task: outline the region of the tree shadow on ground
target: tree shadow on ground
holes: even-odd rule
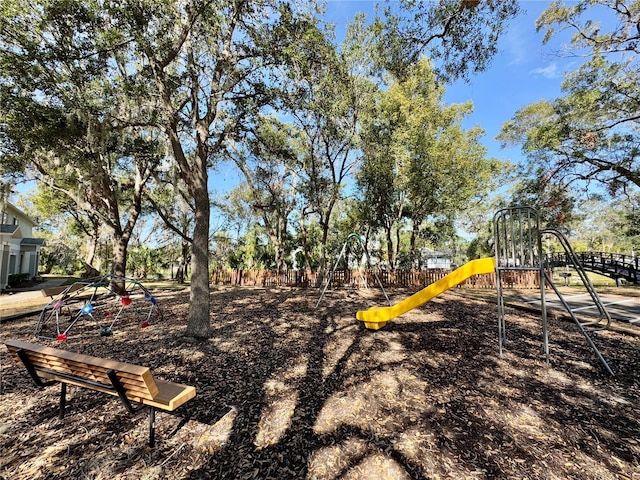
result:
[[[64,346],[71,350],[150,366],[157,377],[197,386],[197,396],[170,418],[161,415],[156,450],[146,450],[146,418],[128,417],[118,402],[93,393],[74,395],[68,421],[56,420],[58,387],[37,390],[11,365],[4,371],[12,380],[2,386],[8,399],[30,398],[8,418],[15,432],[29,432],[26,440],[12,433],[0,433],[8,448],[1,452],[15,478],[72,478],[97,472],[133,475],[146,465],[160,470],[163,478],[324,478],[433,478],[439,476],[482,478],[545,477],[550,471],[562,478],[610,479],[628,476],[639,466],[640,448],[634,443],[640,428],[633,402],[640,393],[638,341],[615,333],[601,335],[597,342],[620,374],[612,379],[601,370],[574,325],[555,321],[551,326],[551,365],[545,365],[540,320],[536,315],[508,311],[507,345],[502,357],[498,354],[496,305],[443,298],[410,312],[379,331],[367,331],[354,319],[355,311],[366,307],[370,300],[329,293],[320,309],[313,310],[316,298],[296,291],[258,289],[217,292],[212,295],[213,339],[193,343],[180,338],[188,305],[178,297],[165,307],[165,324],[146,331],[131,329],[109,338],[81,340]],[[191,430],[194,423],[204,431],[229,421],[228,434],[209,450],[200,450]],[[40,476],[19,477],[19,451],[30,451]],[[13,337],[24,338],[30,334],[24,326],[7,329]],[[69,451],[55,450],[56,441],[67,438]],[[46,467],[39,465],[46,457],[51,461]],[[112,454],[111,464],[102,458]]]

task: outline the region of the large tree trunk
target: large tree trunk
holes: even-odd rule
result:
[[[209,248],[210,203],[207,184],[208,176],[206,158],[198,157],[193,167],[196,171],[191,180],[192,193],[195,201],[195,223],[194,227],[192,249],[190,301],[187,326],[185,334],[189,337],[202,338],[209,338],[212,332],[210,318],[209,261],[208,254]]]
[[[278,273],[280,273],[285,270],[285,243],[287,224],[286,217],[286,213],[280,212],[277,219],[276,218],[277,227],[272,239],[272,241],[274,248],[276,269]]]
[[[327,251],[328,233],[329,227],[328,222],[324,222],[322,217],[320,223],[322,231],[320,247],[320,259],[318,269],[318,274],[316,282],[316,287],[319,288],[324,284],[325,277],[329,275],[329,270],[332,266],[327,263]]]
[[[122,293],[125,287],[123,278],[126,276],[126,262],[128,242],[128,237],[121,235],[113,234],[113,259],[112,272],[115,278],[111,282],[112,287],[114,290]]]
[[[385,230],[387,243],[387,251],[389,270],[395,270],[394,245],[392,231],[393,228],[391,224],[390,226],[385,226]]]
[[[85,263],[90,266],[93,266],[96,254],[99,238],[97,234],[95,235],[90,235],[87,239],[87,252],[85,256]]]
[[[99,263],[97,267],[93,265],[96,258],[96,254],[98,246],[99,238],[97,232],[96,233],[88,236],[87,241],[87,252],[85,256],[84,266],[85,270],[83,277],[86,278],[90,278],[99,276],[100,274]]]
[[[396,226],[395,230],[396,240],[395,250],[394,261],[394,269],[399,266],[399,262],[401,250],[401,246],[400,227]]]
[[[281,273],[284,269],[284,260],[283,245],[280,237],[276,236],[272,241],[274,249],[274,257],[276,272]]]
[[[286,217],[286,213],[281,213],[278,218],[277,242],[274,246],[275,252],[275,258],[276,266],[278,273],[285,270],[285,243],[287,224]]]
[[[311,264],[311,247],[309,244],[308,236],[305,219],[306,219],[304,213],[301,215],[300,228],[300,235],[302,244],[304,259],[304,270],[310,273],[312,269]]]
[[[412,225],[411,237],[410,238],[410,256],[412,267],[420,270],[422,265],[421,264],[421,257],[416,250],[416,242],[419,231],[419,225],[415,220]]]
[[[283,228],[285,228],[280,218],[276,218],[275,222],[271,222],[266,212],[263,212],[262,217],[266,232],[274,249],[274,258],[276,271],[279,273],[284,269],[284,243],[283,239],[285,236],[283,233]],[[275,227],[271,224],[276,223]]]
[[[177,282],[181,284],[184,283],[188,275],[187,269],[188,265],[188,261],[190,250],[190,245],[188,241],[183,238],[181,246],[181,258],[175,278]]]

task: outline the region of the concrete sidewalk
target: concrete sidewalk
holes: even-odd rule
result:
[[[0,294],[0,323],[25,317],[30,315],[39,314],[45,305],[51,301],[51,298],[43,296],[41,290],[47,288],[52,288],[62,286],[67,280],[66,279],[51,279],[28,288],[14,290],[10,292]]]
[[[39,300],[44,298],[40,290],[61,286],[66,282],[66,279],[61,279],[52,279],[24,289],[15,289],[8,293],[3,293],[0,297],[0,306],[5,306],[18,303],[21,303],[27,300],[33,299],[37,299]]]

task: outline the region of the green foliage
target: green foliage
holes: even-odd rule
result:
[[[545,42],[562,30],[572,31],[570,50],[588,58],[585,63],[567,75],[562,86],[564,96],[552,101],[545,101],[523,107],[517,111],[513,119],[505,124],[498,138],[506,145],[521,145],[530,163],[547,171],[549,180],[563,185],[577,183],[588,187],[592,182],[600,183],[612,196],[640,187],[640,119],[637,113],[640,109],[640,70],[637,25],[640,7],[637,1],[586,0],[573,3],[553,2],[537,21],[538,28],[545,31]],[[603,19],[602,23],[590,19]],[[603,25],[612,26],[606,30]]]
[[[191,325],[207,326],[208,261],[221,263],[228,254],[233,265],[282,266],[288,251],[301,247],[306,266],[324,265],[327,246],[342,239],[347,231],[415,223],[420,242],[440,241],[460,205],[478,193],[477,185],[488,185],[490,174],[473,168],[486,153],[477,145],[481,130],[462,131],[458,124],[472,106],[438,106],[442,93],[429,66],[415,62],[425,51],[437,59],[439,77],[459,78],[486,68],[506,20],[517,13],[517,2],[472,2],[452,0],[437,3],[402,1],[379,15],[368,29],[355,24],[340,52],[314,17],[286,2],[137,0],[105,2],[6,0],[0,7],[0,169],[38,179],[46,188],[33,199],[39,210],[58,213],[69,226],[68,235],[84,233],[96,240],[105,228],[115,240],[111,252],[132,262],[130,270],[141,276],[164,268],[154,249],[136,246],[127,256],[127,247],[140,214],[156,212],[172,234],[182,239],[180,256],[185,263],[193,255],[193,298],[188,319]],[[209,252],[211,207],[207,183],[212,167],[232,159],[243,173],[249,189],[233,192],[220,208],[227,223],[213,237],[214,250]],[[363,167],[375,201],[360,206],[394,207],[383,223],[379,213],[344,203],[345,189],[357,165],[360,144],[368,163]],[[383,68],[397,73],[389,94],[376,97],[377,86],[368,75]],[[397,230],[397,252],[410,258],[414,239]],[[453,188],[460,194],[456,201],[446,193]],[[378,112],[388,117],[378,121],[373,117]],[[392,170],[384,163],[393,156]],[[189,333],[206,331],[194,326]],[[388,205],[381,200],[391,194]]]
[[[437,84],[429,61],[423,58],[409,70],[406,78],[392,83],[388,90],[381,91],[372,109],[363,120],[362,136],[363,163],[358,173],[358,183],[362,197],[361,214],[371,228],[385,228],[388,245],[392,242],[391,230],[401,228],[405,219],[411,223],[410,254],[417,259],[417,249],[427,245],[428,234],[419,234],[429,222],[452,235],[450,226],[456,214],[467,209],[468,203],[485,195],[495,186],[495,181],[505,166],[496,160],[484,158],[487,150],[478,143],[483,131],[477,128],[462,130],[461,120],[472,111],[471,103],[448,105],[443,104],[444,89]],[[393,263],[393,250],[389,249],[389,257]]]
[[[273,250],[265,239],[260,227],[254,226],[235,244],[233,249],[228,251],[228,256],[227,261],[229,266],[234,269],[239,269],[246,270],[253,269],[257,270],[264,269],[270,269],[274,267],[274,261]]]
[[[219,232],[214,236],[210,250],[210,266],[212,270],[219,270],[231,267],[231,263],[235,263],[234,256],[235,258],[236,244],[228,232],[223,230]]]
[[[363,237],[366,236],[367,230],[359,209],[359,204],[356,199],[349,197],[339,203],[336,208],[336,212],[332,222],[331,233],[331,238],[340,239],[344,240],[350,234],[355,233]]]
[[[78,238],[71,235],[66,235],[58,233],[53,233],[41,232],[40,234],[45,240],[45,245],[41,248],[39,271],[45,274],[60,274],[69,275],[81,271],[83,266],[83,262],[80,253],[80,242]]]
[[[344,238],[340,230],[334,235],[330,235],[324,249],[322,247],[323,230],[317,220],[311,219],[308,222],[304,223],[300,229],[292,234],[291,244],[295,250],[300,250],[296,255],[299,261],[297,266],[301,269],[317,270],[323,266],[323,253],[328,256],[335,255],[336,238]],[[338,223],[340,218],[338,214]]]
[[[128,255],[127,262],[128,268],[132,276],[138,278],[159,277],[169,266],[169,255],[165,248],[151,248],[145,245],[128,248],[127,255]]]
[[[621,248],[617,251],[626,252],[632,252],[637,255],[640,250],[640,194],[636,194],[629,198],[622,197],[613,203],[612,208],[617,217],[613,222],[613,226],[612,230],[616,233],[616,238],[622,243]]]
[[[147,189],[143,211],[148,214],[155,214],[159,216],[168,234],[175,235],[187,243],[192,241],[191,233],[194,217],[194,211],[193,200],[189,194],[187,186],[174,164],[168,169],[155,171],[154,176]]]
[[[545,30],[544,43],[548,42],[552,37],[563,31],[567,30],[572,33],[571,42],[572,48],[576,50],[589,50],[598,55],[625,52],[640,53],[640,45],[638,39],[637,23],[640,6],[637,0],[582,0],[568,3],[561,1],[554,1],[541,15],[536,22],[537,30]],[[608,30],[602,28],[604,18],[612,27]]]
[[[355,152],[357,147],[359,118],[373,88],[374,84],[352,72],[350,58],[339,56],[334,46],[330,44],[326,36],[316,29],[309,29],[295,50],[296,54],[288,57],[286,65],[287,78],[283,82],[283,115],[290,117],[298,133],[293,140],[296,150],[296,160],[294,171],[296,180],[297,206],[301,213],[299,230],[303,231],[316,220],[321,227],[320,250],[320,263],[326,264],[326,251],[334,210],[343,197],[345,184],[351,175],[357,160]],[[303,232],[299,237],[308,258],[313,246],[306,243],[308,238]]]
[[[289,216],[295,207],[296,200],[295,191],[295,165],[300,154],[296,147],[300,132],[292,124],[284,124],[271,116],[259,116],[254,134],[247,141],[246,151],[241,149],[234,157],[236,164],[243,174],[245,179],[247,200],[254,215],[261,223],[274,249],[276,269],[281,271],[285,265],[285,243],[287,236]]]
[[[387,6],[376,16],[371,27],[373,46],[372,51],[375,64],[392,73],[397,78],[404,78],[409,72],[411,66],[418,62],[421,56],[426,55],[433,61],[438,77],[445,80],[468,79],[470,75],[486,70],[497,51],[497,40],[504,31],[508,21],[519,13],[519,4],[516,0],[493,1],[476,1],[444,0],[437,2],[428,2],[413,0],[402,0],[397,2],[387,2]]]
[[[576,199],[572,190],[549,181],[549,177],[543,170],[539,170],[534,176],[521,179],[510,192],[511,196],[509,206],[529,206],[538,210],[542,228],[556,228],[565,232],[569,231],[578,219],[575,209],[576,205]]]
[[[466,251],[466,255],[469,260],[487,257],[493,257],[495,254],[493,247],[490,241],[491,235],[487,234],[474,238],[468,245]]]
[[[96,241],[101,227],[109,230],[114,242],[114,273],[124,276],[127,244],[141,210],[141,202],[145,184],[161,159],[159,139],[152,131],[140,128],[149,110],[144,83],[134,84],[132,72],[137,68],[126,54],[125,43],[112,22],[117,16],[105,4],[65,0],[28,2],[12,1],[5,17],[0,20],[0,110],[3,116],[0,122],[1,156],[5,170],[24,174],[43,183],[66,199],[59,199],[56,206],[71,216],[77,225]]]

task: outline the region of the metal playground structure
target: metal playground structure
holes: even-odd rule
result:
[[[389,321],[419,306],[476,275],[496,273],[498,318],[499,353],[501,357],[507,339],[506,330],[505,299],[503,284],[512,271],[536,271],[539,280],[543,341],[546,362],[549,363],[549,339],[546,295],[547,289],[553,290],[577,327],[607,372],[613,376],[612,370],[594,343],[593,334],[610,326],[611,318],[588,277],[579,259],[562,233],[554,229],[541,229],[538,212],[530,207],[515,207],[499,210],[493,217],[493,228],[495,257],[481,258],[470,261],[440,279],[401,301],[388,307],[375,306],[355,313],[357,320],[362,321],[367,329],[377,330],[385,327]],[[564,251],[564,254],[578,274],[600,315],[595,320],[581,321],[577,316],[552,280],[548,258],[544,253],[542,247],[542,240],[549,237],[554,237]]]
[[[586,273],[580,261],[565,236],[557,229],[541,229],[538,212],[530,207],[516,207],[499,210],[493,218],[498,308],[498,327],[500,355],[502,355],[504,344],[507,340],[503,288],[503,278],[511,271],[539,271],[540,297],[544,351],[547,363],[549,363],[549,343],[547,307],[545,294],[547,286],[552,289],[607,372],[613,376],[613,372],[593,341],[592,333],[609,327],[611,318]],[[564,255],[569,258],[598,311],[599,316],[596,320],[580,321],[551,278],[545,255],[542,248],[543,237],[554,237],[564,250]]]
[[[72,338],[79,338],[95,336],[112,336],[114,326],[125,321],[138,323],[143,328],[162,319],[162,313],[157,303],[157,299],[137,280],[108,274],[100,277],[76,282],[68,286],[56,295],[52,299],[42,310],[37,322],[35,334],[37,338],[62,341]]]
[[[321,291],[320,296],[314,308],[318,308],[334,276],[336,269],[341,261],[345,261],[348,267],[350,263],[357,263],[358,267],[358,272],[364,284],[365,289],[368,289],[366,275],[362,268],[362,263],[366,262],[366,268],[372,270],[376,280],[382,291],[389,305],[392,305],[380,279],[375,270],[372,269],[372,264],[370,255],[366,247],[366,243],[362,239],[357,233],[351,233],[346,238],[343,244],[340,252]]]

